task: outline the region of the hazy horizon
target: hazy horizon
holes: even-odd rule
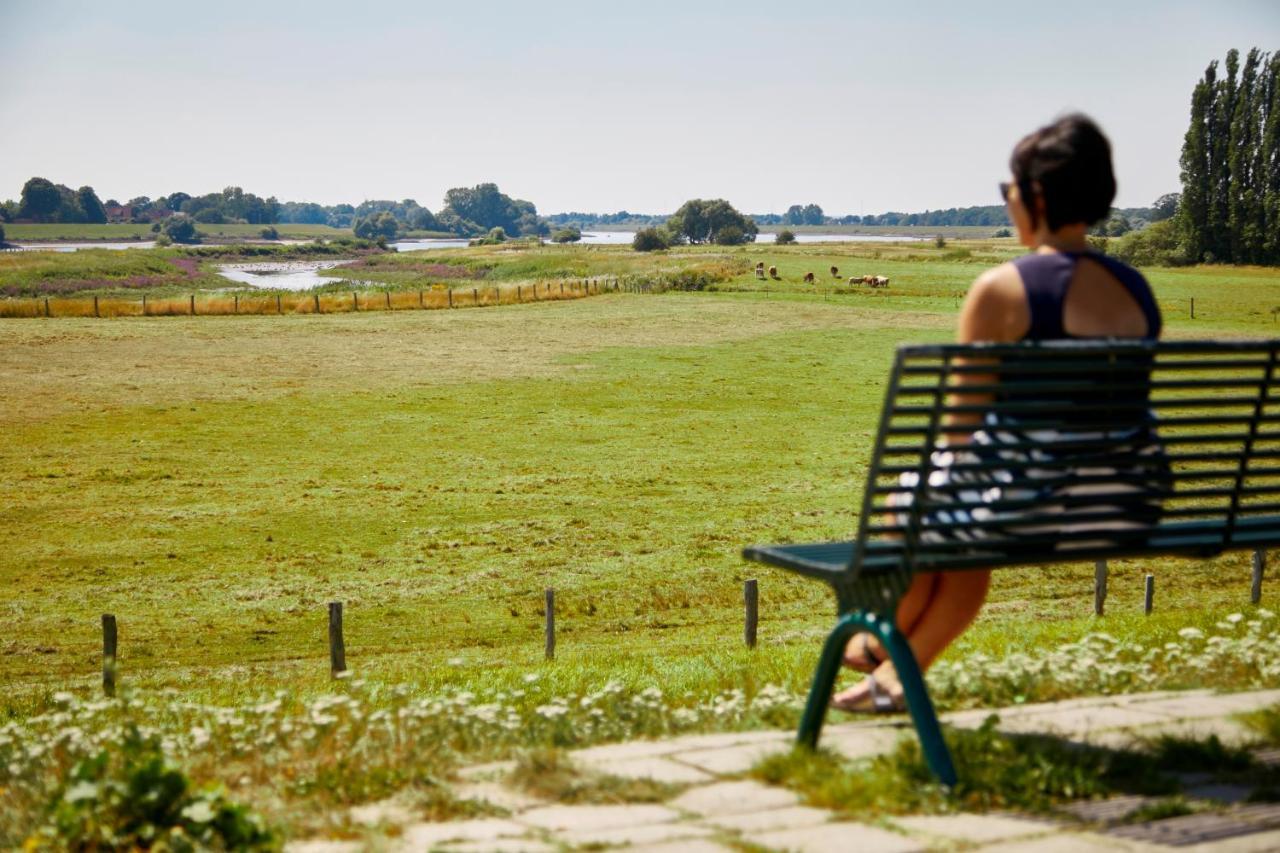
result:
[[[1233,48],[1280,49],[1280,4],[1251,0],[1223,8],[1188,2],[1079,3],[1068,17],[1007,3],[974,3],[963,13],[939,2],[900,8],[852,9],[837,3],[684,5],[662,2],[618,9],[578,3],[537,9],[501,2],[486,4],[484,13],[395,2],[378,5],[377,17],[334,3],[252,5],[242,2],[179,8],[148,2],[110,5],[19,0],[0,5],[0,126],[6,127],[0,166],[0,198],[18,198],[23,181],[35,174],[74,187],[89,183],[103,199],[217,191],[230,184],[283,201],[348,202],[411,198],[436,211],[446,188],[490,181],[548,214],[567,211],[669,213],[688,197],[725,197],[746,213],[782,213],[791,204],[817,202],[831,215],[910,212],[999,203],[994,184],[1005,177],[1009,149],[1023,133],[1067,110],[1094,115],[1112,138],[1120,187],[1116,206],[1138,207],[1179,188],[1178,159],[1193,86],[1207,64]]]

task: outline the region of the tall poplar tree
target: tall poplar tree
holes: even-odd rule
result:
[[[1178,224],[1182,232],[1189,259],[1195,262],[1202,260],[1206,250],[1205,240],[1208,221],[1208,210],[1211,196],[1209,159],[1210,133],[1209,115],[1216,87],[1217,61],[1213,60],[1206,69],[1203,78],[1197,82],[1192,95],[1190,122],[1184,141],[1181,157],[1181,178],[1183,187],[1178,212]]]

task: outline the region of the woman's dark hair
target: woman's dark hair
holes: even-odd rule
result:
[[[1010,160],[1010,167],[1034,226],[1038,225],[1034,197],[1039,194],[1044,200],[1048,228],[1052,231],[1069,224],[1081,222],[1091,225],[1107,217],[1116,191],[1116,184],[1112,167],[1110,144],[1098,126],[1086,116],[1077,113],[1067,115],[1027,135],[1015,147]]]

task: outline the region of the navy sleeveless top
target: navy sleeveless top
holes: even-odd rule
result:
[[[1139,305],[1146,319],[1147,332],[1143,339],[1153,340],[1159,337],[1162,326],[1162,318],[1149,285],[1142,274],[1127,264],[1101,254],[1090,251],[1078,252],[1030,253],[1012,261],[1021,276],[1032,323],[1022,339],[1030,341],[1075,338],[1064,329],[1063,310],[1069,286],[1081,257],[1087,257],[1111,273]]]

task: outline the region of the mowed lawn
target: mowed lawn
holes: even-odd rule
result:
[[[893,349],[899,342],[948,340],[956,318],[949,310],[895,310],[894,301],[737,294],[606,295],[581,301],[468,310],[288,317],[9,321],[0,326],[0,604],[0,683],[7,685],[0,707],[19,714],[53,690],[90,687],[99,676],[99,614],[113,612],[120,621],[122,681],[219,697],[283,687],[322,689],[327,682],[326,602],[347,603],[347,663],[370,678],[489,686],[517,679],[533,667],[566,683],[659,683],[673,692],[710,693],[749,679],[802,689],[834,606],[824,589],[738,558],[745,543],[849,537]],[[957,653],[1035,648],[1099,629],[1152,641],[1188,625],[1207,625],[1248,603],[1248,556],[1239,553],[1210,561],[1124,562],[1114,567],[1108,616],[1093,618],[1091,564],[998,573],[991,604]],[[1271,332],[1257,318],[1280,300],[1280,277],[1269,273],[1229,322],[1172,323],[1174,335]],[[742,651],[742,580],[761,578],[761,649]],[[558,593],[557,662],[542,665],[542,598],[548,586]],[[1156,616],[1141,617],[1142,574],[1157,574]]]

